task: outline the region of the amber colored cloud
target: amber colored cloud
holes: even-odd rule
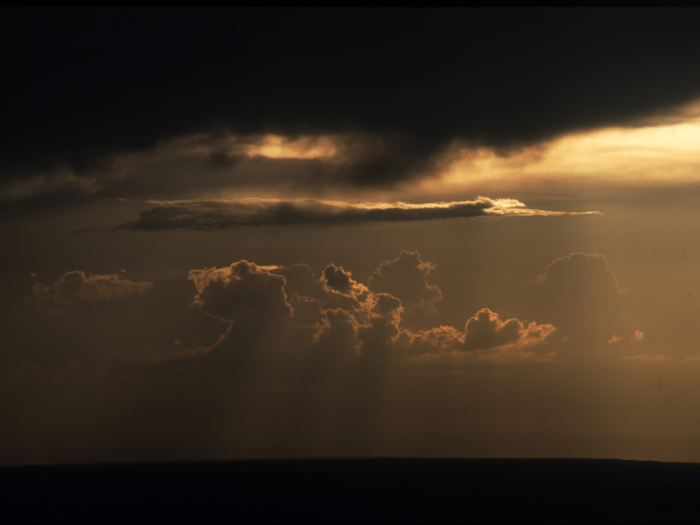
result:
[[[467,321],[463,332],[452,327],[444,326],[414,333],[403,331],[398,343],[406,354],[416,356],[428,356],[432,354],[431,358],[448,355],[453,356],[459,354],[473,353],[483,359],[501,361],[538,357],[533,354],[522,353],[523,349],[540,345],[557,329],[551,324],[525,323],[515,318],[502,320],[499,314],[485,307]]]
[[[191,270],[189,277],[196,289],[193,307],[220,320],[227,325],[218,341],[204,352],[198,352],[195,359],[216,359],[228,366],[273,366],[281,362],[306,362],[318,370],[347,365],[358,358],[378,362],[394,359],[401,361],[418,357],[470,355],[474,358],[503,361],[540,358],[537,354],[523,352],[544,343],[555,328],[552,324],[527,323],[514,318],[502,319],[497,313],[485,308],[467,321],[462,329],[443,326],[417,331],[403,322],[406,311],[399,297],[435,299],[442,291],[425,280],[434,265],[421,259],[419,253],[402,251],[397,260],[383,262],[372,276],[389,275],[398,268],[397,261],[403,261],[406,267],[397,272],[391,287],[395,294],[371,289],[351,278],[351,273],[334,264],[328,265],[317,279],[306,264],[287,267],[261,266],[243,259],[226,267]],[[417,268],[419,279],[406,278],[411,268]]]
[[[501,320],[499,315],[485,308],[480,311],[466,323],[465,332],[466,336],[464,344],[465,350],[480,349],[487,349],[506,346],[518,343],[522,345],[530,346],[541,342],[556,329],[551,325],[540,325],[533,323],[526,325],[517,319]]]
[[[352,273],[344,270],[343,268],[331,263],[323,271],[320,280],[323,283],[327,290],[357,299],[368,292],[366,287],[352,279]]]

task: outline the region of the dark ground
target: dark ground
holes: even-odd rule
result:
[[[0,521],[123,521],[272,522],[286,521],[377,522],[408,521],[511,522],[572,522],[671,523],[700,521],[700,464],[573,459],[375,459],[315,459],[7,467],[0,468]]]

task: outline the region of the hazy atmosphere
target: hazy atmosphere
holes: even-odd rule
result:
[[[0,168],[0,464],[259,458],[366,456],[613,458],[700,462],[700,12],[694,10],[381,10],[101,10],[3,9]]]

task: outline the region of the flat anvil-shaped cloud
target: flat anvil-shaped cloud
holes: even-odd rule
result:
[[[506,216],[549,216],[599,214],[599,212],[572,212],[537,210],[528,208],[522,203],[513,199],[493,199],[486,197],[479,197],[473,201],[442,202],[421,204],[395,203],[376,203],[325,201],[310,199],[287,200],[271,199],[245,199],[233,201],[179,201],[163,202],[153,201],[157,206],[142,213],[138,220],[117,226],[114,230],[145,230],[149,231],[175,229],[218,230],[236,226],[250,226],[316,224],[330,225],[363,222],[403,222],[440,219],[466,218],[491,215]]]

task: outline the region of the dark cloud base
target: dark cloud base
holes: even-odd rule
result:
[[[0,24],[3,69],[0,178],[11,181],[65,168],[77,174],[92,172],[118,153],[149,150],[166,139],[200,133],[248,135],[278,134],[286,136],[360,133],[383,138],[387,145],[381,152],[356,163],[339,176],[358,186],[389,184],[429,171],[432,158],[455,140],[505,151],[578,130],[631,123],[700,97],[700,12],[693,10],[437,10],[186,10],[104,10],[4,9]]]

